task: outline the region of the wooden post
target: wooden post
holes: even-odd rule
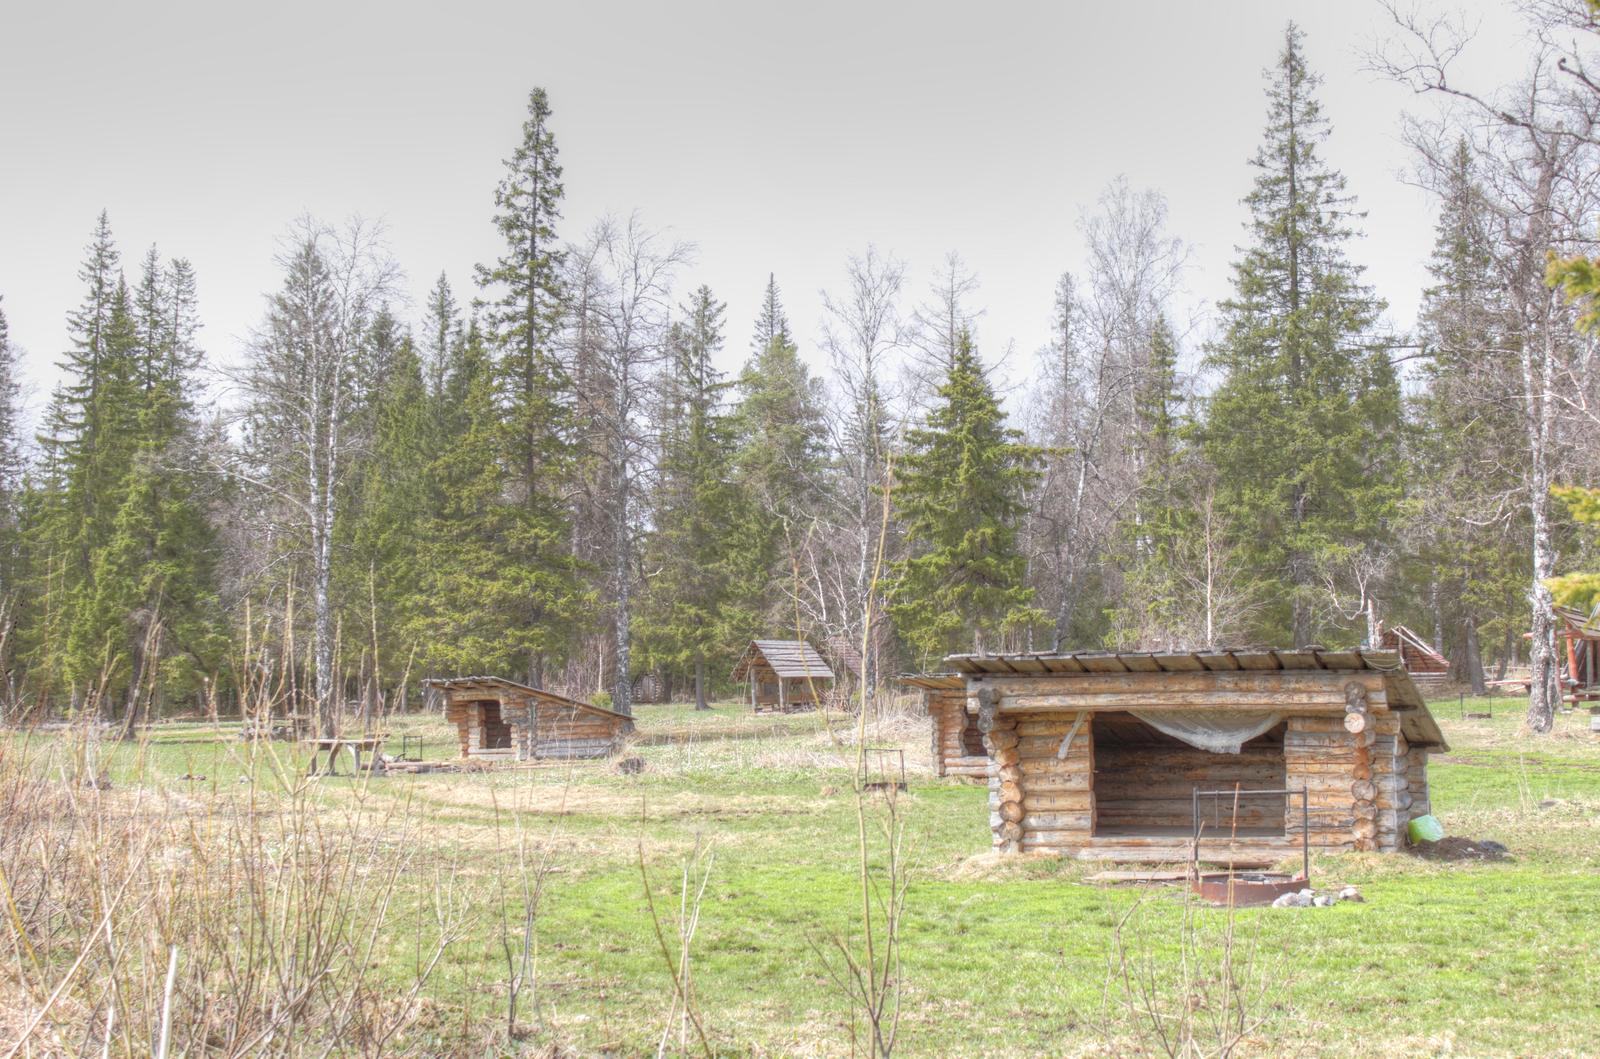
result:
[[[787,701],[786,691],[788,682],[786,678],[776,674],[778,682],[778,707],[781,713],[786,711]]]

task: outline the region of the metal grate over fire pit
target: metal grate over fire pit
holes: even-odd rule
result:
[[[1309,841],[1310,827],[1308,790],[1294,789],[1247,790],[1236,788],[1232,790],[1203,791],[1196,789],[1193,793],[1193,847],[1195,859],[1191,867],[1191,889],[1200,897],[1211,902],[1238,907],[1269,905],[1279,897],[1309,887]],[[1203,825],[1201,799],[1209,799],[1213,818],[1220,818],[1221,799],[1233,799],[1232,819],[1236,822],[1240,798],[1280,795],[1286,801],[1298,794],[1301,801],[1302,848],[1302,872],[1298,875],[1256,871],[1198,872],[1198,856]]]

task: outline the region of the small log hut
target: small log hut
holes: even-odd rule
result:
[[[1411,629],[1402,625],[1379,625],[1378,649],[1396,652],[1400,657],[1405,668],[1419,688],[1436,689],[1448,683],[1450,667],[1448,660]]]
[[[574,759],[606,757],[620,750],[635,726],[631,718],[614,711],[498,677],[487,676],[425,680],[424,686],[438,690],[445,698],[445,716],[458,727],[461,757],[494,760]]]
[[[935,775],[942,776],[988,777],[990,760],[975,716],[967,711],[966,680],[958,673],[905,675],[899,681],[902,686],[921,689],[924,706],[932,722],[932,759]]]
[[[1000,852],[1034,851],[1092,859],[1137,862],[1181,862],[1190,858],[1196,790],[1306,790],[1309,807],[1309,843],[1319,850],[1395,850],[1403,843],[1407,821],[1430,811],[1426,765],[1429,752],[1448,748],[1418,690],[1393,652],[1251,651],[1131,654],[1107,653],[952,657],[946,661],[964,678],[968,711],[976,716],[991,762],[990,797],[992,844]],[[1198,860],[1244,866],[1270,864],[1298,852],[1303,836],[1299,793],[1241,798],[1235,822],[1232,798],[1202,803],[1204,821]]]
[[[832,689],[835,674],[814,648],[804,641],[756,640],[751,642],[731,673],[733,681],[748,681],[750,706],[757,711],[767,707],[784,710],[816,706]]]

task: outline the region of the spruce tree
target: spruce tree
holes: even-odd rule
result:
[[[1184,623],[1184,601],[1188,593],[1177,560],[1184,537],[1192,531],[1192,499],[1185,488],[1187,455],[1184,433],[1184,408],[1177,367],[1177,343],[1168,320],[1159,318],[1150,338],[1148,362],[1134,386],[1131,449],[1137,481],[1130,511],[1120,527],[1120,549],[1125,557],[1124,581],[1119,604],[1112,609],[1112,640],[1118,648],[1173,649]]]
[[[375,393],[370,412],[370,433],[357,495],[350,506],[349,548],[344,563],[344,597],[353,602],[346,628],[361,631],[359,636],[346,632],[346,642],[358,646],[360,670],[368,675],[368,704],[375,703],[381,690],[393,686],[405,671],[416,645],[407,635],[419,602],[416,593],[426,559],[426,523],[438,500],[432,488],[432,467],[439,454],[439,436],[426,385],[422,361],[409,334],[395,342],[381,388]]]
[[[730,641],[738,642],[776,633],[797,634],[795,617],[783,587],[794,579],[790,553],[799,546],[815,508],[825,461],[822,386],[810,374],[792,338],[775,280],[769,278],[750,356],[736,384],[737,398],[730,425],[734,434],[733,477],[739,492],[739,508],[728,529],[737,573],[732,576],[727,610]]]
[[[0,533],[7,527],[13,528],[24,465],[20,418],[21,414],[17,351],[11,342],[2,299],[0,297]],[[0,562],[4,557],[4,552],[0,550]]]
[[[506,435],[498,418],[500,390],[486,343],[476,324],[469,326],[462,344],[460,374],[465,396],[455,412],[462,430],[450,438],[428,473],[439,500],[424,523],[421,576],[408,639],[426,647],[425,667],[434,672],[505,672],[522,660],[558,658],[571,640],[570,615],[588,614],[594,599],[580,586],[574,561],[565,543],[565,523],[556,513],[506,501],[517,485],[517,474],[506,450]]]
[[[654,532],[646,547],[646,568],[653,571],[646,603],[641,614],[640,634],[647,663],[656,662],[692,676],[696,709],[707,709],[707,660],[722,668],[734,664],[730,645],[743,640],[726,627],[724,606],[731,580],[729,528],[738,498],[730,474],[732,439],[727,413],[721,407],[727,386],[712,361],[722,344],[723,303],[717,302],[708,287],[702,286],[683,310],[684,320],[674,325],[670,340],[671,362],[667,384]]]
[[[1269,73],[1268,126],[1252,165],[1259,171],[1247,199],[1251,240],[1233,269],[1234,295],[1220,305],[1223,332],[1208,358],[1223,377],[1208,406],[1204,432],[1205,452],[1219,474],[1220,502],[1230,519],[1245,527],[1248,564],[1272,578],[1278,603],[1260,630],[1263,638],[1305,646],[1331,630],[1319,615],[1330,579],[1338,584],[1348,564],[1383,547],[1397,506],[1400,400],[1395,370],[1371,334],[1383,305],[1361,281],[1361,271],[1344,254],[1357,217],[1343,177],[1320,157],[1329,127],[1314,96],[1319,81],[1305,66],[1302,33],[1290,24],[1278,63]]]
[[[69,672],[78,682],[94,681],[108,700],[122,704],[125,735],[162,700],[202,693],[205,679],[221,666],[224,641],[216,590],[214,533],[203,506],[195,454],[198,430],[188,389],[195,360],[192,274],[181,261],[164,268],[153,249],[147,257],[129,309],[118,298],[108,327],[100,390],[104,409],[97,413],[99,497],[85,585],[75,602]],[[77,468],[69,472],[69,498],[77,491]]]
[[[1027,509],[1026,495],[1038,476],[1040,449],[1021,443],[1021,432],[1007,426],[1004,412],[973,347],[970,333],[963,328],[946,375],[925,426],[907,432],[907,448],[892,486],[892,497],[910,556],[894,564],[890,615],[902,638],[924,665],[963,649],[990,650],[1001,647],[1005,637],[1045,618],[1032,604],[1033,590],[1024,585],[1025,559],[1018,545],[1017,529]]]
[[[576,582],[576,566],[571,561],[571,531],[567,497],[576,458],[570,381],[551,344],[566,307],[561,273],[564,255],[555,231],[564,192],[556,143],[549,125],[551,110],[545,89],[536,87],[530,94],[521,140],[505,163],[506,172],[495,193],[495,222],[506,248],[493,267],[479,267],[479,284],[492,295],[487,318],[498,352],[497,366],[503,397],[495,402],[495,418],[503,421],[504,438],[499,442],[518,478],[507,494],[525,509],[512,551],[521,553],[529,582],[545,585],[549,592],[525,597],[516,608],[521,619],[532,631],[529,639],[542,645],[527,657],[527,680],[542,683],[545,661],[565,648],[547,635],[560,627],[572,632],[587,616],[562,608],[583,596]],[[555,584],[563,576],[571,577],[571,583]]]
[[[752,345],[757,355],[779,343],[793,344],[788,321],[782,307],[780,292],[773,274],[769,274],[769,280],[762,297],[762,306],[757,318]]]
[[[11,662],[15,648],[15,633],[19,602],[17,589],[22,571],[20,559],[19,522],[23,483],[23,453],[20,434],[20,385],[17,378],[17,355],[10,339],[3,304],[0,304],[0,682],[10,687]]]
[[[1411,515],[1410,595],[1435,611],[1433,618],[1448,631],[1442,638],[1458,674],[1480,694],[1484,691],[1482,635],[1525,631],[1512,619],[1525,595],[1529,573],[1527,558],[1518,541],[1528,538],[1527,519],[1514,513],[1504,520],[1483,519],[1480,514],[1521,487],[1517,455],[1522,444],[1515,410],[1500,395],[1516,393],[1521,385],[1513,363],[1498,352],[1505,347],[1502,322],[1506,307],[1494,267],[1488,212],[1467,142],[1458,142],[1441,191],[1441,207],[1429,269],[1433,282],[1426,291],[1418,325],[1425,353],[1422,376],[1426,385],[1414,400],[1415,430],[1410,461],[1414,493]]]
[[[443,397],[451,388],[453,372],[462,337],[462,324],[458,307],[446,274],[441,272],[426,301],[422,341],[423,341],[424,371],[430,396],[436,399]],[[453,395],[458,401],[463,393],[457,392]]]

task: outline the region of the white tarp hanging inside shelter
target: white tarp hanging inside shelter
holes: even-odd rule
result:
[[[1139,709],[1130,711],[1135,717],[1168,735],[1196,748],[1216,753],[1239,754],[1242,745],[1275,727],[1281,719],[1280,714],[1220,708],[1216,709],[1170,710]]]

